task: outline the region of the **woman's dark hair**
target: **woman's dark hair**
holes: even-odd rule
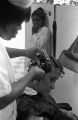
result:
[[[38,8],[34,11],[33,12],[31,15],[31,18],[35,15],[39,16],[44,22],[46,18],[46,13],[45,13],[43,8],[40,7]]]
[[[31,11],[31,7],[25,9],[14,5],[12,4],[7,0],[0,0],[0,27],[4,27],[9,24],[11,23],[15,23],[20,24],[24,21],[28,22],[30,18]]]
[[[42,21],[42,25],[40,27],[46,26],[49,27],[49,21],[46,13],[42,7],[37,8],[34,12],[33,10],[33,13],[31,14],[31,18],[33,21],[33,16],[35,16],[35,15],[40,17]],[[37,32],[39,28],[38,29],[34,28],[34,25],[32,28],[32,34],[37,33]]]

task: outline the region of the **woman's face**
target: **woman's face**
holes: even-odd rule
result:
[[[56,80],[60,79],[59,78],[59,74],[60,76],[59,72],[60,73],[58,68],[54,68],[52,71],[52,72],[45,74],[44,79],[45,80],[41,80],[39,84],[39,89],[42,94],[49,94],[52,89],[55,89],[55,86]]]
[[[18,32],[18,30],[22,29],[21,28],[21,25],[15,24],[16,23],[7,25],[4,31],[4,36],[2,37],[6,40],[9,40],[16,37],[16,36]]]
[[[33,15],[32,18],[33,27],[37,29],[40,29],[38,28],[42,27],[43,22],[41,18],[39,16],[35,15]]]

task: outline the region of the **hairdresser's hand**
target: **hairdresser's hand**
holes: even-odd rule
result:
[[[47,54],[46,51],[42,50],[44,49],[38,48],[35,46],[32,47],[28,49],[26,49],[26,55],[25,56],[29,57],[29,58],[34,60],[38,62],[38,56],[37,58],[36,54],[39,53],[46,59],[50,59],[49,58]],[[28,55],[27,53],[28,50]]]
[[[39,80],[43,79],[43,78],[45,74],[45,72],[40,68],[36,66],[34,66],[34,68],[33,66],[29,72],[32,72],[30,73],[34,75],[34,78],[35,80]]]

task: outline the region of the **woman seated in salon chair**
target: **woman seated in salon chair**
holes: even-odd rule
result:
[[[45,72],[45,76],[44,76],[43,80],[38,81],[36,80],[35,80],[30,83],[29,81],[27,89],[28,90],[26,95],[26,93],[20,96],[18,100],[19,104],[18,105],[18,113],[17,120],[78,120],[78,117],[71,112],[72,108],[68,103],[56,103],[56,102],[52,96],[50,94],[51,90],[55,88],[55,83],[58,79],[62,77],[62,74],[65,74],[63,70],[63,68],[59,62],[58,60],[57,60],[53,57],[51,57],[50,61],[47,61],[44,66],[44,67],[42,66]],[[31,68],[31,67],[36,64],[35,63],[31,65],[30,66],[30,70]]]

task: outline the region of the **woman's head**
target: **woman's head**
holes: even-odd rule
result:
[[[45,13],[43,8],[40,7],[34,11],[31,16],[32,21],[33,25],[34,28],[38,29],[43,26],[45,25],[46,19],[46,13]]]
[[[27,8],[24,8],[14,5],[10,2],[8,1],[10,0],[0,0],[0,29],[1,29],[5,32],[6,31],[6,27],[9,27],[10,24],[10,26],[14,24],[17,26],[20,26],[23,21],[27,21],[28,22],[30,18],[31,11],[31,7]]]
[[[35,80],[35,83],[34,81],[36,88],[39,90],[37,91],[43,94],[49,94],[52,89],[55,89],[55,84],[57,79],[58,81],[59,77],[61,77],[62,74],[65,74],[63,70],[63,68],[61,64],[60,64],[58,60],[56,60],[53,56],[51,59],[51,71],[46,73],[43,80],[40,80],[39,82]]]

